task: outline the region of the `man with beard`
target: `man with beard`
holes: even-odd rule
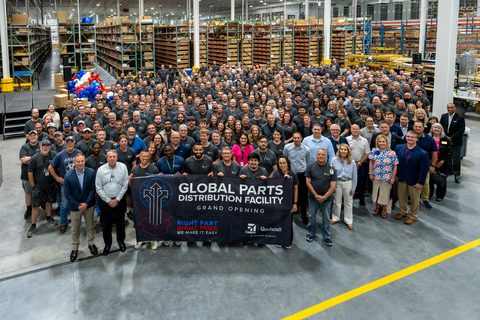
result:
[[[147,145],[148,147],[149,142],[154,141],[154,138],[156,134],[155,125],[153,124],[149,124],[147,127],[147,134],[148,134],[143,140],[146,146]]]
[[[212,158],[204,154],[204,148],[201,142],[196,142],[193,148],[193,155],[185,160],[185,171],[184,175],[193,174],[213,176],[213,162]],[[202,245],[209,247],[211,246],[211,242],[204,241]],[[192,246],[195,242],[187,242],[188,247]]]
[[[56,131],[53,136],[54,137],[55,145],[54,143],[51,147],[51,150],[56,152],[57,153],[58,153],[64,150],[66,146],[64,141],[63,139],[63,135],[60,131]]]
[[[156,133],[158,133],[165,129],[162,123],[162,116],[158,114],[153,117],[153,122],[152,124],[154,125]]]
[[[104,129],[106,133],[106,137],[110,137],[110,134],[116,130],[116,114],[112,112],[111,111],[108,115],[108,119],[109,123],[104,126]]]
[[[114,149],[114,146],[112,142],[106,140],[106,133],[104,129],[100,129],[97,133],[97,136],[96,136],[101,146],[101,152],[104,156],[105,155],[109,152],[107,151]]]
[[[63,125],[63,135],[66,140],[66,137],[71,136],[74,138],[75,142],[77,142],[81,140],[81,138],[77,132],[72,131],[72,127],[70,122],[65,122]]]
[[[44,205],[47,214],[46,221],[48,223],[52,226],[58,225],[51,215],[52,207],[52,203],[54,203],[56,198],[56,191],[55,180],[49,173],[48,167],[56,155],[53,151],[50,151],[50,141],[47,138],[40,143],[40,152],[34,155],[31,159],[28,165],[28,177],[32,190],[32,224],[27,233],[27,238],[31,238],[35,234],[36,228],[36,224],[39,212],[39,207]]]
[[[184,171],[185,162],[183,158],[174,154],[174,150],[171,144],[166,144],[163,151],[164,151],[165,156],[161,158],[157,162],[157,167],[160,174],[182,174]]]
[[[63,188],[64,178],[66,174],[74,169],[74,161],[76,153],[77,154],[81,152],[75,148],[75,143],[73,137],[70,136],[65,139],[66,148],[55,156],[55,157],[48,168],[48,170],[53,179],[54,179],[60,184],[61,188],[60,218],[61,219],[60,224],[60,232],[65,233],[68,223],[68,214],[69,212],[67,208],[68,204],[67,200],[65,197]]]
[[[142,140],[145,136],[146,131],[147,127],[147,123],[143,120],[141,120],[139,111],[134,111],[133,115],[133,119],[127,126],[128,128],[133,127],[135,130],[137,136]],[[127,132],[128,134],[128,130],[127,128]]]
[[[26,122],[24,130],[25,137],[28,138],[30,134],[29,134],[33,129],[34,131],[35,124],[38,123],[42,124],[43,120],[44,119],[39,118],[39,110],[37,109],[32,109],[31,114],[31,119]]]
[[[146,149],[147,147],[141,138],[136,136],[135,128],[130,126],[127,130],[127,139],[128,141],[127,146],[131,148],[135,151],[137,159],[139,157],[140,151]]]
[[[99,141],[97,141],[92,144],[92,152],[90,156],[86,159],[85,164],[88,167],[94,169],[95,173],[97,172],[98,168],[107,162],[106,153],[104,155],[102,152],[101,145]],[[108,153],[109,149],[107,152]]]
[[[273,173],[277,168],[277,158],[275,154],[272,150],[268,149],[267,148],[268,141],[266,136],[261,136],[258,141],[258,144],[259,148],[251,152],[253,153],[257,153],[259,156],[259,165],[264,168],[265,168],[268,174],[268,177],[272,177]]]
[[[203,146],[204,154],[208,156],[213,160],[213,164],[215,164],[220,160],[219,153],[217,147],[213,145],[208,141],[210,136],[210,131],[207,129],[200,129],[199,134],[199,138],[202,145]]]
[[[266,169],[260,166],[259,165],[260,161],[260,157],[258,153],[253,152],[249,154],[248,159],[248,165],[240,169],[239,176],[241,178],[256,179],[260,178],[261,179],[267,179],[268,175],[268,173]]]
[[[109,138],[113,143],[116,147],[117,146],[119,141],[119,137],[122,135],[126,135],[127,134],[125,130],[123,128],[122,120],[118,120],[115,122],[116,130],[110,133]]]
[[[31,159],[40,149],[37,132],[32,129],[28,134],[28,140],[30,141],[23,145],[19,153],[19,157],[22,164],[21,167],[21,175],[22,187],[24,191],[25,197],[25,203],[27,207],[26,212],[25,210],[24,218],[27,219],[31,216],[32,210],[32,187],[30,184],[28,176],[28,166]]]
[[[73,128],[74,132],[78,132],[77,127],[78,122],[81,121],[85,122],[85,120],[89,117],[86,115],[85,106],[81,105],[82,106],[78,106],[78,109],[79,115],[74,118],[73,121]]]
[[[154,164],[150,163],[150,153],[146,150],[142,150],[140,153],[140,164],[136,166],[132,169],[130,174],[128,178],[130,185],[135,175],[136,176],[142,176],[154,174],[158,174],[159,172],[158,168]],[[150,241],[151,248],[155,251],[158,247],[158,241]],[[135,245],[135,249],[139,249],[143,246],[144,242],[137,242]]]
[[[159,133],[162,136],[164,143],[169,143],[171,142],[170,138],[172,133],[172,130],[171,119],[168,117],[164,119],[164,130]]]
[[[75,148],[79,150],[87,157],[91,154],[91,147],[92,143],[96,141],[95,139],[92,139],[92,130],[89,128],[85,128],[83,131],[83,139],[76,144]]]

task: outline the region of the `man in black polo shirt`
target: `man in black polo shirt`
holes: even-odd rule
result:
[[[241,167],[238,163],[232,160],[232,151],[230,147],[227,146],[222,149],[221,153],[221,157],[223,160],[217,162],[213,167],[214,175],[223,177],[226,176],[238,176],[240,171]]]
[[[251,152],[248,157],[248,165],[240,169],[239,176],[241,178],[256,179],[260,178],[261,179],[267,179],[268,174],[265,168],[264,168],[260,166],[259,167],[260,157],[257,153]]]
[[[204,154],[208,156],[213,159],[213,164],[215,164],[220,160],[218,148],[209,142],[210,132],[208,129],[200,129],[199,134],[199,138],[202,145],[203,146]]]
[[[76,143],[75,148],[79,150],[87,157],[91,154],[91,145],[98,140],[92,139],[92,130],[89,128],[85,128],[83,131],[83,139],[80,141]]]
[[[26,122],[24,130],[25,137],[28,138],[30,134],[31,131],[34,130],[35,125],[36,123],[40,123],[40,125],[43,121],[43,119],[39,118],[39,110],[37,109],[32,109],[31,114],[31,119]]]
[[[277,158],[275,154],[272,150],[268,149],[267,148],[268,141],[266,136],[261,136],[258,141],[258,144],[259,148],[254,150],[252,153],[257,153],[259,156],[259,161],[260,161],[259,165],[264,168],[265,168],[268,174],[268,177],[272,178],[270,177],[274,174],[273,173],[277,168]]]
[[[32,210],[32,188],[29,181],[28,174],[28,166],[31,159],[40,149],[37,132],[32,130],[28,133],[27,137],[29,141],[20,148],[19,157],[22,164],[21,167],[21,176],[22,186],[24,191],[25,197],[25,201],[27,208],[24,215],[24,218],[27,219],[31,216]]]
[[[39,212],[39,207],[44,205],[47,215],[46,222],[53,226],[57,226],[57,221],[55,221],[51,215],[52,205],[56,200],[56,182],[49,172],[48,167],[55,157],[56,153],[50,150],[50,141],[47,138],[40,143],[40,152],[34,155],[30,160],[28,167],[28,178],[32,188],[32,210],[31,214],[32,220],[32,224],[27,233],[27,238],[31,238],[35,234],[36,228],[36,224]]]
[[[213,176],[213,160],[208,156],[204,154],[204,149],[201,142],[196,142],[193,148],[193,156],[191,156],[185,160],[185,171],[184,175],[195,174]],[[211,246],[211,242],[203,242],[204,245],[209,247]],[[187,242],[187,246],[192,246],[195,242]]]
[[[90,168],[94,169],[95,173],[96,173],[99,167],[106,163],[107,163],[107,159],[106,154],[102,154],[101,151],[101,144],[97,141],[92,144],[91,150],[92,148],[92,152],[91,154],[86,160],[85,165]]]

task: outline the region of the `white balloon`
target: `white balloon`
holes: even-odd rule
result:
[[[108,92],[107,94],[107,98],[112,98],[113,96],[113,92]]]

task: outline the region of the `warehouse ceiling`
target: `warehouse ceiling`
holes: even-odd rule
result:
[[[187,0],[144,0],[145,16],[153,16],[157,18],[161,17],[171,19],[184,19],[187,11]],[[110,16],[117,16],[117,0],[79,0],[80,12],[80,17],[85,17],[98,15],[100,20]],[[44,14],[47,15],[47,19],[56,19],[58,10],[67,12],[67,19],[74,19],[78,17],[76,0],[36,0],[44,3]],[[231,0],[200,0],[200,15],[204,17],[217,14],[224,14],[228,16],[230,11]],[[282,5],[286,1],[288,5],[304,3],[304,0],[248,0],[248,5],[250,10],[265,8]],[[130,1],[120,0],[120,14],[123,16],[138,16],[139,12],[139,2],[136,0]],[[7,0],[7,5],[17,8],[18,13],[25,13],[25,0]],[[331,5],[351,5],[352,0],[333,0]],[[30,15],[35,18],[36,12],[36,5],[35,0],[30,0]],[[242,7],[242,0],[235,0],[236,11],[236,15],[240,15]],[[369,3],[379,3],[379,0],[356,0],[358,4],[366,2]],[[323,3],[323,0],[317,1],[311,0],[310,3]],[[389,2],[389,0],[380,0],[382,2]],[[123,10],[129,10],[125,13]],[[193,0],[189,1],[193,4]]]

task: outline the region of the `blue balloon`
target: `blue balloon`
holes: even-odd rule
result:
[[[77,95],[77,94],[72,95],[75,97],[73,98],[78,98]]]

